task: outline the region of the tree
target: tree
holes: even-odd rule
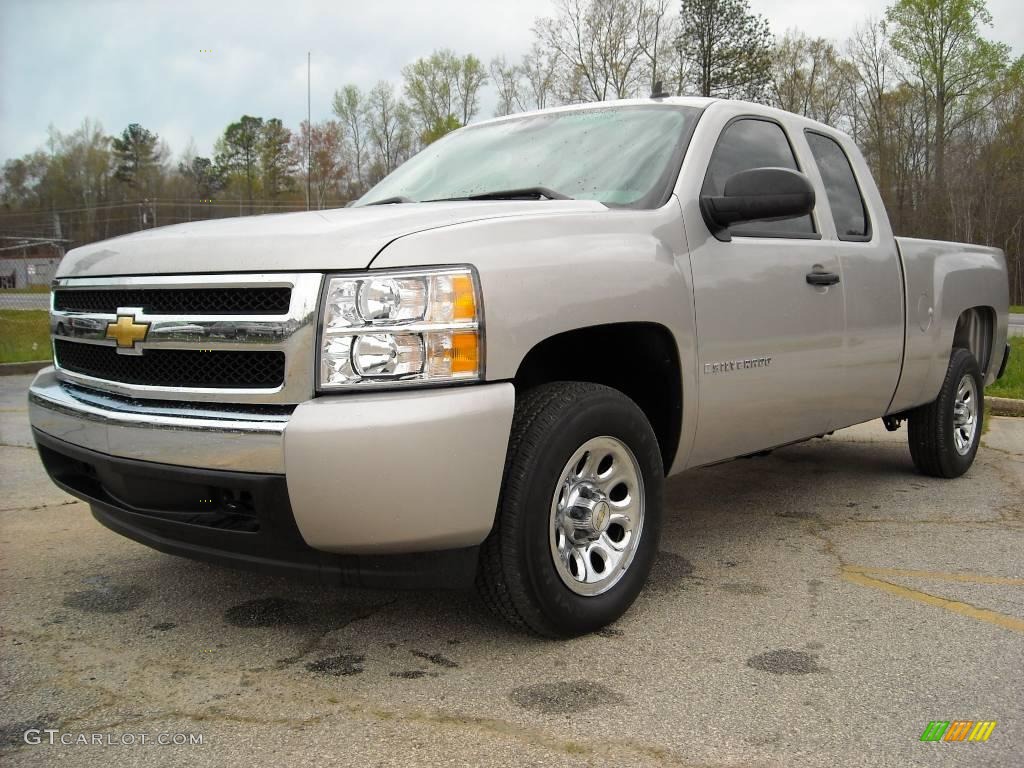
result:
[[[355,162],[356,196],[361,195],[365,190],[364,183],[367,137],[367,123],[365,98],[358,87],[350,84],[335,92],[333,103],[333,112],[340,119],[344,129],[345,138],[351,150],[351,155]]]
[[[511,114],[522,109],[521,87],[522,71],[518,65],[508,62],[504,55],[493,58],[490,64],[490,72],[497,91],[498,101],[495,111],[495,116],[503,116]]]
[[[267,198],[276,199],[282,191],[292,186],[292,174],[296,165],[306,166],[303,157],[301,161],[291,152],[292,132],[277,118],[272,118],[265,121],[260,130],[259,141],[259,159],[263,193]]]
[[[429,57],[421,58],[403,68],[404,92],[411,111],[422,131],[442,123],[451,115],[456,115],[457,86],[461,68],[461,61],[451,50],[442,49],[432,53]]]
[[[841,56],[833,43],[823,38],[813,38],[791,29],[776,45],[772,57],[771,102],[779,108],[809,117],[824,123],[840,127],[840,122],[850,112],[849,97],[851,84],[856,78],[852,64]]]
[[[120,137],[112,137],[111,142],[116,165],[115,178],[138,191],[146,191],[152,182],[155,170],[162,158],[162,150],[158,136],[137,123],[132,123],[125,128]]]
[[[229,124],[221,138],[217,139],[215,160],[219,173],[225,178],[232,176],[239,177],[243,180],[251,214],[254,197],[254,187],[257,177],[263,122],[262,118],[245,115],[236,122]]]
[[[747,0],[682,0],[681,31],[678,41],[681,59],[691,68],[698,94],[707,97],[762,99],[769,82],[771,61],[771,36],[767,21],[763,17],[751,13]]]
[[[522,109],[543,109],[550,105],[548,100],[552,99],[556,84],[558,61],[557,55],[534,42],[529,52],[523,56],[519,67],[522,74],[523,84],[522,90],[523,96],[518,106]]]
[[[1007,45],[986,40],[979,33],[979,26],[991,26],[992,20],[983,0],[899,0],[886,11],[886,23],[890,30],[893,48],[909,64],[929,98],[934,117],[933,157],[936,182],[941,194],[945,187],[946,144],[952,130],[983,108],[985,100],[984,93],[1006,68],[1009,52]]]
[[[481,87],[487,83],[487,74],[482,64],[478,58],[470,54],[458,61],[455,83],[459,107],[461,111],[461,125],[467,125],[477,113],[479,108],[479,92]]]
[[[413,140],[410,111],[408,107],[394,95],[394,87],[386,81],[381,81],[369,92],[367,113],[368,119],[369,135],[376,154],[371,170],[371,175],[374,182],[385,176],[400,165],[411,154]]]
[[[297,157],[304,157],[308,138],[310,149],[310,178],[314,199],[313,203],[318,210],[324,208],[332,192],[337,195],[348,173],[345,143],[344,127],[339,121],[329,120],[310,126],[306,121],[302,122],[300,129],[293,137],[293,154]],[[302,179],[306,171],[305,164],[302,164]]]
[[[178,173],[190,183],[192,191],[194,197],[201,200],[210,200],[221,189],[222,181],[212,160],[208,158],[199,156],[194,156],[179,163]]]
[[[626,98],[636,95],[643,79],[642,57],[645,53],[641,44],[638,20],[641,16],[642,3],[638,0],[556,0],[555,6],[557,10],[555,17],[538,19],[533,29],[539,43],[557,56],[559,63],[559,83],[563,101],[604,100],[615,98]]]
[[[437,123],[420,134],[420,146],[425,147],[449,133],[461,127],[457,118],[453,115],[448,115],[447,118],[440,119]]]

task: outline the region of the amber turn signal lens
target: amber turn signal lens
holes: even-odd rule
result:
[[[474,288],[472,278],[468,275],[457,275],[452,277],[452,289],[454,302],[453,315],[454,320],[472,320],[476,318],[476,308]]]
[[[474,331],[452,334],[452,354],[451,369],[453,374],[462,373],[477,373],[479,364],[479,343],[478,334]]]

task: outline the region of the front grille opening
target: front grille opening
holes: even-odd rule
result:
[[[57,339],[54,343],[56,362],[62,369],[101,379],[129,384],[169,387],[252,389],[276,388],[283,385],[285,372],[285,353],[278,351],[251,352],[247,351],[148,349],[142,356],[117,354],[116,348]]]
[[[291,287],[258,287],[251,288],[111,289],[59,289],[54,292],[54,308],[59,311],[74,311],[112,314],[122,307],[140,307],[148,314],[196,315],[220,314],[269,315],[288,314],[291,296]]]

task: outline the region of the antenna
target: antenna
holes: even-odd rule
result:
[[[312,129],[311,122],[311,88],[310,84],[311,80],[310,74],[311,70],[311,53],[307,51],[307,154],[307,191],[307,211],[310,210],[311,200],[311,133]]]

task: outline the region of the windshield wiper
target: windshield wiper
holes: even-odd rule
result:
[[[445,198],[425,202],[455,201],[460,200],[508,200],[542,198],[553,200],[570,200],[574,198],[543,186],[527,187],[479,193],[463,197]]]
[[[395,196],[384,198],[365,204],[367,206],[392,204],[411,203],[418,202],[410,198],[403,196]]]

